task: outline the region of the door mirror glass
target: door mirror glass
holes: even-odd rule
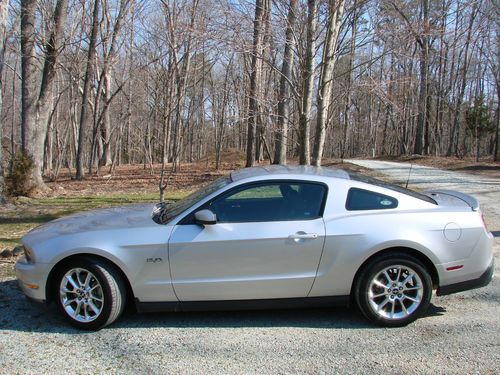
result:
[[[216,224],[217,220],[216,214],[212,212],[213,211],[207,209],[203,209],[195,213],[194,218],[195,216],[195,222],[200,225],[212,225]]]

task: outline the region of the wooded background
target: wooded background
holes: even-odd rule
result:
[[[150,169],[156,162],[174,169],[204,157],[213,158],[218,168],[222,151],[232,148],[245,151],[247,167],[266,158],[273,163],[286,163],[288,158],[297,158],[301,164],[321,165],[322,158],[418,154],[500,158],[499,136],[500,62],[500,9],[498,0],[261,0],[249,1],[217,0],[0,0],[0,98],[1,122],[0,187],[4,175],[13,185],[23,183],[25,191],[45,190],[44,178],[56,180],[62,168],[70,168],[76,179],[105,170],[109,174],[120,164],[141,164]]]

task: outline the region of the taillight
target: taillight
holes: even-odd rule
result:
[[[486,221],[483,214],[481,212],[481,218],[485,229],[488,231]]]

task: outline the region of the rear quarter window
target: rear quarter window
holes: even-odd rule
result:
[[[351,211],[362,210],[369,210],[392,209],[396,208],[398,205],[397,199],[383,194],[363,189],[356,188],[349,189],[345,206],[347,210]]]

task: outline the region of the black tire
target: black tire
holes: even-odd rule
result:
[[[126,302],[126,289],[120,273],[111,265],[101,260],[89,257],[79,257],[70,260],[58,269],[55,280],[53,284],[55,300],[59,311],[70,324],[80,329],[89,330],[98,330],[114,322],[124,310]],[[86,290],[82,284],[89,284]],[[80,288],[75,288],[75,281]],[[69,282],[68,276],[74,283]],[[90,275],[87,283],[87,275]]]
[[[426,268],[418,259],[403,253],[389,253],[376,258],[367,264],[360,272],[357,278],[354,290],[354,297],[359,308],[365,317],[375,324],[388,327],[397,327],[404,326],[414,321],[428,310],[432,294],[432,280]],[[410,278],[411,274],[416,275]],[[402,283],[407,280],[406,284]]]

